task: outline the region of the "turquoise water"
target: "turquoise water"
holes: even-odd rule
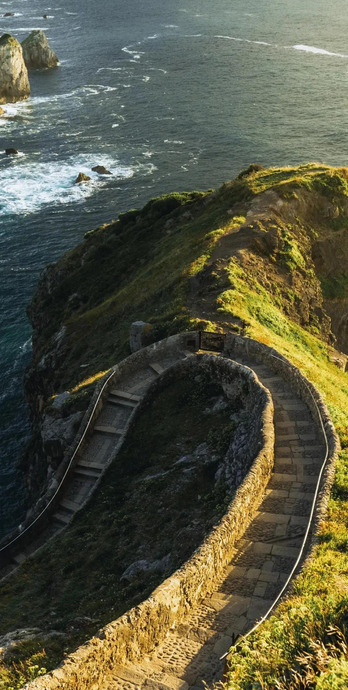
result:
[[[43,28],[62,63],[58,70],[34,73],[31,77],[32,95],[27,102],[7,106],[5,116],[0,118],[0,152],[11,145],[19,149],[22,155],[11,159],[0,153],[0,359],[1,373],[0,398],[0,535],[21,520],[25,506],[24,483],[15,463],[29,430],[21,383],[30,355],[30,328],[24,313],[42,268],[80,240],[86,231],[117,216],[119,212],[143,204],[149,197],[172,190],[210,188],[232,177],[251,162],[280,165],[316,160],[341,165],[347,165],[348,137],[346,109],[348,74],[348,10],[344,0],[323,1],[275,0],[176,0],[70,0],[43,6],[41,0],[10,0],[0,3],[0,15],[8,11],[16,12],[14,17],[0,18],[0,32],[10,32],[21,41],[34,28]],[[73,181],[79,171],[90,173],[94,179],[87,187],[74,187]],[[89,170],[99,163],[111,168],[113,176],[101,180]]]

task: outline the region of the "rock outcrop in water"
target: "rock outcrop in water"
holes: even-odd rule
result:
[[[82,172],[79,172],[79,173],[74,183],[77,184],[85,183],[91,179],[89,176]]]
[[[30,88],[27,70],[23,57],[22,48],[19,42],[9,34],[3,34],[0,39],[0,103],[15,102],[28,98],[30,94]]]
[[[39,69],[56,67],[59,63],[57,56],[50,47],[48,40],[45,34],[42,30],[34,30],[22,43],[23,55],[26,66],[28,70],[35,69]]]

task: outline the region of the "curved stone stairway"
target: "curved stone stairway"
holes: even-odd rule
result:
[[[265,492],[263,500],[255,517],[242,539],[237,542],[233,559],[226,569],[219,588],[197,608],[189,614],[181,625],[168,633],[166,638],[151,655],[132,665],[117,667],[96,687],[105,690],[148,688],[159,690],[196,690],[211,686],[222,677],[224,663],[221,659],[238,635],[246,632],[268,611],[287,579],[297,558],[307,524],[318,475],[325,453],[322,435],[308,408],[285,380],[268,367],[253,360],[243,360],[242,363],[251,367],[272,395],[275,409],[275,461],[274,472]]]
[[[153,380],[168,367],[188,355],[183,349],[166,353],[160,353],[154,361],[150,361],[134,368],[132,372],[123,374],[117,381],[117,387],[111,388],[89,438],[78,458],[78,462],[71,472],[63,495],[56,509],[50,516],[48,525],[24,547],[16,550],[4,567],[0,567],[0,576],[5,577],[15,570],[22,562],[32,555],[69,524],[76,512],[81,509],[93,492],[101,476],[111,461],[123,441],[131,414],[143,397]]]

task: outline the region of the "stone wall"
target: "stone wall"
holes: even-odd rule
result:
[[[269,392],[261,385],[253,371],[230,360],[210,355],[199,355],[174,365],[153,383],[149,392],[139,407],[137,415],[158,390],[169,383],[179,372],[184,373],[198,365],[208,371],[212,378],[221,382],[227,395],[233,396],[236,386],[243,383],[243,395],[252,419],[250,441],[250,449],[246,453],[246,462],[250,463],[250,452],[258,452],[249,472],[235,494],[226,514],[188,561],[154,591],[148,599],[102,629],[99,634],[68,657],[58,669],[26,686],[32,690],[82,690],[96,688],[104,676],[114,665],[137,660],[150,651],[163,639],[169,630],[179,624],[187,613],[208,595],[215,590],[222,576],[224,569],[231,559],[236,541],[241,537],[255,515],[272,472],[274,457],[273,403]]]

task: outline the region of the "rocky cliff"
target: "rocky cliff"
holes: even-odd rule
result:
[[[23,57],[28,70],[49,68],[56,67],[59,63],[58,58],[50,47],[48,40],[45,34],[42,30],[33,30],[29,36],[22,42]]]
[[[22,48],[19,42],[15,38],[8,34],[3,34],[0,39],[0,103],[14,102],[28,98],[30,94],[30,88],[27,70],[23,58]]]

